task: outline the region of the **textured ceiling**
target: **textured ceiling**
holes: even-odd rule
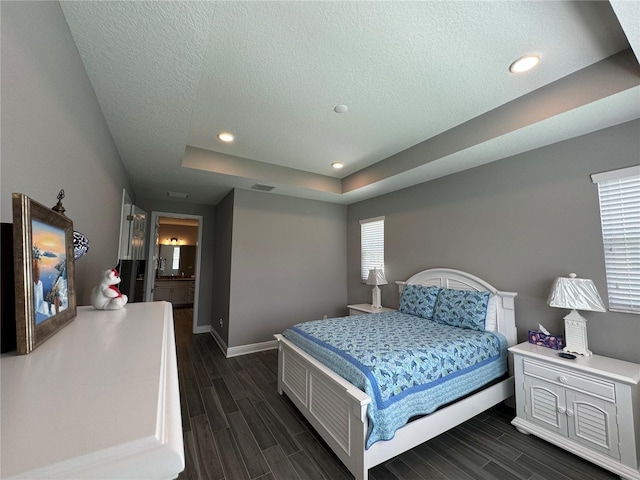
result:
[[[257,183],[274,185],[277,193],[342,203],[350,203],[640,117],[640,69],[631,49],[640,53],[640,1],[586,2],[498,1],[458,2],[162,2],[62,1],[62,8],[137,196],[166,199],[166,191],[188,192],[188,202],[215,204],[232,188],[248,188]],[[539,53],[542,63],[532,71],[518,76],[508,72],[509,63],[525,53]],[[225,145],[215,137],[219,131],[233,131],[237,140]],[[339,104],[348,105],[348,112],[339,115],[332,109]],[[334,160],[346,163],[339,172],[329,166]]]

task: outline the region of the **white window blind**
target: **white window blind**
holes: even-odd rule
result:
[[[640,314],[640,165],[624,169],[592,175],[592,181],[598,185],[603,240],[609,304],[609,310]]]
[[[384,217],[378,217],[370,219],[361,220],[361,277],[363,281],[367,280],[370,269],[375,267],[380,268],[384,268]]]

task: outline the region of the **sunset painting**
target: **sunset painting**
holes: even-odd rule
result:
[[[34,289],[35,324],[37,325],[68,308],[68,297],[66,260],[65,229],[58,228],[36,220],[32,220],[33,277]]]

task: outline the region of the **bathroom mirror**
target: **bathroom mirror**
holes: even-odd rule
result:
[[[196,251],[197,247],[194,245],[160,245],[159,257],[157,275],[159,278],[164,277],[183,277],[190,278],[196,274]]]

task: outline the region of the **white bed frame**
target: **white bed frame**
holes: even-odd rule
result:
[[[454,427],[506,399],[514,394],[514,382],[511,365],[507,378],[459,401],[410,423],[398,430],[392,440],[380,441],[365,449],[368,419],[366,413],[367,405],[372,401],[369,396],[326,367],[279,334],[274,336],[278,343],[278,392],[286,394],[322,437],[357,480],[367,480],[369,469],[434,437]],[[404,282],[397,282],[401,293],[405,285],[411,284],[432,285],[462,290],[489,291],[498,296],[497,309],[497,330],[506,336],[509,347],[516,344],[516,334],[514,300],[517,293],[499,291],[483,280],[464,272],[450,269],[437,268],[419,272]]]

